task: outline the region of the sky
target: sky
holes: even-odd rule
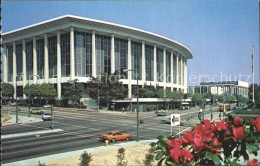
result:
[[[201,0],[199,1],[189,1],[184,1],[58,1],[23,1],[19,2],[15,1],[2,1],[2,31],[3,33],[43,21],[67,14],[85,17],[114,23],[128,26],[155,33],[166,37],[176,41],[184,45],[191,50],[194,59],[189,59],[187,64],[188,74],[188,85],[195,85],[202,81],[206,76],[210,81],[239,80],[252,82],[252,46],[254,46],[255,78],[255,83],[260,83],[259,48],[259,1],[255,0],[242,0],[236,1],[232,0],[212,1]]]

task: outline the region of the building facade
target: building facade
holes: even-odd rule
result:
[[[156,34],[141,30],[125,26],[86,18],[69,15],[56,18],[2,34],[3,54],[2,55],[3,69],[3,82],[12,83],[15,88],[14,98],[16,95],[26,97],[21,93],[16,92],[16,82],[17,88],[22,89],[27,83],[34,84],[49,83],[54,85],[57,90],[57,99],[62,98],[61,88],[63,83],[76,79],[85,86],[92,76],[97,77],[104,73],[112,73],[123,68],[129,70],[127,73],[119,73],[124,76],[120,81],[128,88],[128,98],[132,98],[133,90],[137,83],[135,75],[135,70],[138,74],[139,85],[143,85],[158,86],[165,89],[169,88],[172,90],[182,90],[185,94],[187,91],[187,60],[192,58],[192,54],[190,50],[184,46],[172,40]]]
[[[201,82],[199,85],[195,86],[189,86],[188,89],[188,93],[192,94],[197,93],[204,93],[220,95],[233,95],[235,96],[240,95],[246,98],[248,98],[249,87],[249,83],[248,82],[240,81],[223,81],[219,82]]]

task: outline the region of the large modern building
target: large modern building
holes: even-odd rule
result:
[[[222,95],[240,95],[246,98],[248,98],[249,84],[248,82],[240,81],[221,81],[219,82],[201,82],[199,85],[195,86],[189,86],[188,89],[188,93],[192,94],[197,93],[204,93]]]
[[[128,96],[125,98],[132,98],[133,90],[137,83],[134,71],[139,72],[139,86],[145,85],[158,86],[165,89],[169,88],[172,90],[182,90],[185,94],[187,90],[187,60],[192,58],[192,54],[190,50],[181,44],[165,37],[145,31],[117,24],[69,15],[63,16],[5,33],[2,36],[3,52],[2,56],[3,66],[3,81],[15,85],[17,80],[17,89],[21,89],[29,82],[34,84],[47,83],[53,84],[57,90],[57,99],[62,98],[62,84],[75,79],[82,83],[83,88],[86,88],[88,82],[91,76],[96,77],[103,73],[113,73],[121,68],[131,70],[124,74],[124,78],[120,80],[128,89]],[[18,90],[13,97],[17,96],[27,98]]]

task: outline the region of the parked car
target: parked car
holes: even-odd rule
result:
[[[44,112],[42,110],[38,109],[32,109],[31,112],[31,114],[43,114]]]
[[[45,108],[51,108],[51,105],[47,104],[42,106]]]
[[[156,114],[163,112],[165,112],[165,110],[161,110],[163,109],[159,110],[156,110],[155,113]]]
[[[123,140],[129,140],[131,138],[131,134],[122,133],[118,131],[109,131],[105,134],[101,134],[99,137],[100,140],[104,141],[106,140],[114,142],[116,141]]]
[[[165,112],[161,112],[156,114],[158,115],[156,116],[167,116],[167,113]]]
[[[42,120],[45,121],[51,120],[54,119],[53,115],[52,117],[50,113],[43,113],[42,116]]]
[[[171,118],[164,118],[166,119],[161,119],[161,123],[166,124],[171,124]]]

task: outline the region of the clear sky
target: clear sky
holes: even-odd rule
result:
[[[110,1],[64,1],[58,2],[46,1],[24,1],[20,2],[2,1],[2,33],[6,32],[63,15],[68,14],[96,19],[133,27],[158,34],[174,40],[184,45],[190,49],[193,54],[193,59],[188,60],[188,85],[193,85],[197,84],[201,81],[203,76],[208,76],[211,81],[225,80],[225,76],[228,76],[228,80],[247,80],[247,74],[249,78],[248,82],[251,82],[252,66],[252,45],[254,45],[255,69],[255,82],[259,83],[259,25],[259,2],[256,0],[224,1],[203,1]]]

